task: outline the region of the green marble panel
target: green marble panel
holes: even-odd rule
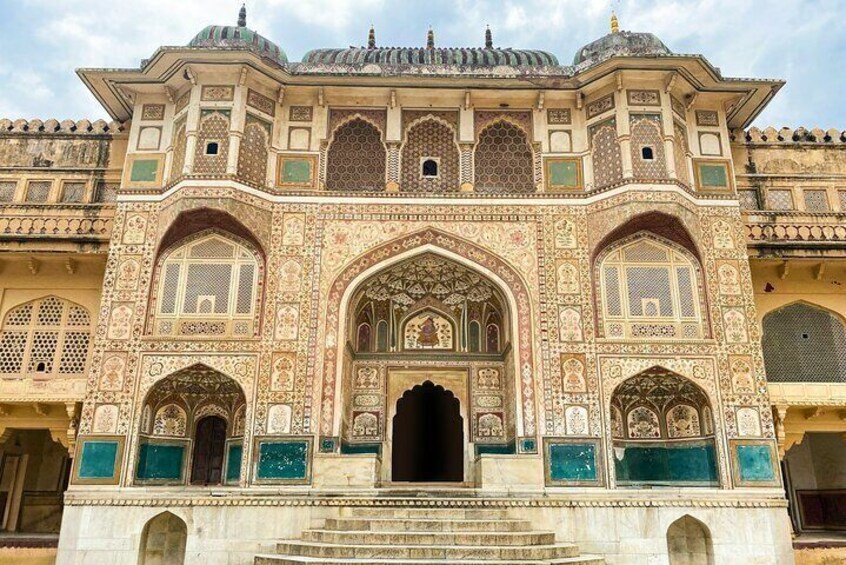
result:
[[[575,443],[549,444],[549,478],[553,481],[594,481],[598,480],[596,461],[596,444],[592,443],[579,444]]]
[[[227,455],[227,467],[225,481],[228,483],[237,483],[240,478],[240,474],[243,450],[243,446],[241,444],[231,443],[229,447]]]
[[[703,187],[714,188],[728,188],[729,184],[727,166],[724,164],[709,164],[699,163],[700,180]]]
[[[259,452],[257,468],[257,478],[261,480],[304,480],[308,478],[309,451],[309,443],[305,441],[264,441],[259,444]]]
[[[621,483],[680,484],[694,484],[707,485],[718,484],[715,450],[713,442],[675,445],[658,445],[654,444],[640,445],[628,444],[625,448],[622,459],[615,456],[615,465],[617,481]]]
[[[479,443],[475,444],[476,455],[491,454],[516,454],[516,446],[514,442],[509,443],[501,444],[489,444]]]
[[[140,159],[133,162],[131,171],[130,180],[132,182],[155,182],[157,179],[157,174],[159,162],[157,159]]]
[[[381,455],[382,447],[380,443],[369,443],[365,444],[359,443],[341,443],[341,454],[370,454]]]
[[[549,180],[549,185],[554,188],[578,188],[579,183],[578,166],[575,161],[550,161],[548,164]]]
[[[167,444],[146,443],[141,445],[139,452],[139,458],[135,477],[140,480],[170,481],[177,482],[182,481],[186,449],[185,445]]]
[[[81,450],[81,460],[78,469],[78,478],[83,479],[111,479],[115,474],[116,459],[119,448],[119,442],[115,440],[85,440]]]
[[[772,451],[770,447],[766,445],[736,445],[737,462],[739,469],[740,477],[742,481],[757,482],[771,482],[775,480],[774,468],[772,460]]]
[[[312,180],[312,160],[308,159],[291,159],[283,161],[282,172],[282,182],[285,184],[310,184]]]

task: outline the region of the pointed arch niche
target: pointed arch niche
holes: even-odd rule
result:
[[[182,519],[170,512],[163,512],[149,520],[142,531],[139,561],[139,565],[156,565],[160,564],[179,565],[184,564],[187,540],[187,525]]]
[[[230,484],[237,484],[240,480],[246,412],[246,398],[243,390],[235,380],[204,365],[198,364],[178,371],[156,383],[147,394],[141,409],[138,456],[135,472],[135,484],[152,485],[195,485],[200,486]]]
[[[617,486],[671,485],[719,487],[719,478],[712,406],[706,393],[691,381],[677,374],[659,367],[654,367],[624,381],[614,389],[610,404],[611,433]]]
[[[383,478],[390,480],[390,439],[387,422],[390,408],[405,391],[429,379],[460,398],[462,414],[466,414],[465,452],[469,461],[487,449],[500,453],[522,452],[521,442],[535,446],[536,420],[530,302],[526,288],[519,275],[493,254],[459,238],[429,228],[375,248],[344,269],[331,285],[327,307],[320,428],[322,436],[340,436],[341,451],[382,453]],[[465,475],[473,478],[471,467],[466,467]]]

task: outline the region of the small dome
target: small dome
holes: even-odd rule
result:
[[[236,26],[227,26],[211,25],[206,27],[189,42],[188,47],[210,48],[224,48],[236,50],[247,50],[275,61],[280,64],[288,63],[287,57],[283,50],[277,45],[253,30],[246,27],[246,10],[242,6]]]
[[[651,33],[640,33],[624,31],[616,31],[590,43],[578,50],[574,58],[573,66],[588,67],[615,56],[638,56],[671,55],[672,51],[656,36]]]

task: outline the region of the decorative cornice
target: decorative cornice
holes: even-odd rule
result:
[[[762,130],[756,127],[752,127],[748,130],[735,130],[731,132],[731,140],[736,143],[750,145],[774,145],[787,146],[800,144],[804,145],[835,146],[841,146],[846,145],[846,130],[841,132],[834,128],[827,130],[816,128],[809,130],[803,127],[795,129],[784,127],[777,130],[773,127],[769,127]]]
[[[167,507],[222,506],[326,507],[345,507],[352,506],[394,508],[561,508],[683,507],[722,508],[783,508],[787,506],[787,501],[774,492],[770,497],[754,494],[729,497],[714,496],[690,497],[657,498],[654,492],[643,498],[637,498],[634,492],[615,491],[616,498],[593,498],[584,492],[568,497],[552,495],[517,495],[507,498],[450,498],[448,494],[442,497],[422,498],[385,497],[376,495],[355,497],[324,495],[260,495],[250,496],[241,494],[194,496],[167,491],[143,496],[133,496],[124,492],[97,496],[90,492],[78,492],[68,491],[65,496],[65,505],[72,506]]]
[[[30,120],[20,119],[16,120],[6,119],[0,119],[0,135],[9,134],[61,134],[84,135],[114,135],[122,133],[128,133],[128,123],[123,122],[98,120],[91,122],[85,119],[77,121],[69,120],[59,121],[52,118],[45,121],[37,119]]]

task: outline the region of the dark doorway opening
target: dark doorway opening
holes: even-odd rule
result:
[[[397,403],[397,410],[393,422],[392,479],[398,482],[462,482],[464,478],[463,466],[464,452],[463,420],[460,414],[460,401],[450,392],[427,381],[405,392]]]
[[[201,419],[197,424],[194,445],[191,484],[196,485],[221,485],[226,438],[226,421],[222,418],[215,416],[210,416]]]

